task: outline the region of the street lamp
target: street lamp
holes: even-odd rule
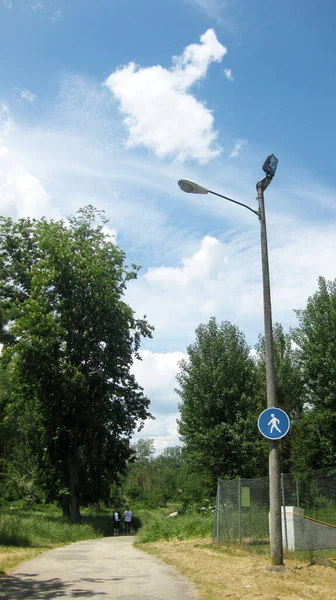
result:
[[[204,194],[212,194],[244,207],[258,216],[260,222],[261,238],[261,251],[263,286],[264,324],[265,338],[266,374],[267,396],[267,408],[277,407],[274,353],[272,323],[270,283],[268,253],[264,193],[271,182],[276,171],[278,160],[272,153],[267,159],[262,167],[266,176],[256,184],[258,205],[257,211],[247,205],[212,191],[188,179],[182,179],[177,182],[179,186],[185,193]],[[269,478],[270,500],[270,538],[271,560],[273,565],[283,565],[283,550],[281,516],[280,469],[280,463],[279,444],[278,440],[268,440],[269,450]]]

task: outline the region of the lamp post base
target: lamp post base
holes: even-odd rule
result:
[[[264,569],[268,572],[282,573],[286,573],[288,572],[288,568],[284,564],[282,565],[267,565]]]

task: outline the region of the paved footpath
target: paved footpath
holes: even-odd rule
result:
[[[138,550],[133,546],[134,536],[121,536],[81,542],[50,551],[17,567],[8,577],[0,580],[0,600],[55,600],[64,599],[123,600],[196,600],[196,595],[192,587],[183,580],[173,568],[167,566],[157,559]]]

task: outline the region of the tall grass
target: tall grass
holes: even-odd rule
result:
[[[11,510],[3,510],[0,516],[0,545],[5,546],[13,546],[41,548],[70,543],[82,540],[97,538],[106,535],[112,535],[112,525],[110,515],[87,515],[83,516],[80,523],[74,524],[63,518],[59,509],[52,507],[45,507],[44,510],[38,509],[33,511]]]
[[[48,548],[58,545],[68,544],[78,541],[113,535],[111,517],[109,512],[97,515],[85,509],[79,523],[74,524],[63,518],[60,510],[54,505],[38,506],[28,511],[14,506],[2,511],[0,515],[0,545],[25,548]],[[169,518],[168,514],[173,509],[157,509],[153,510],[135,507],[133,509],[133,527],[138,533],[138,541],[142,543],[160,540],[202,538],[212,536],[214,516],[211,512],[203,514],[195,512],[179,515],[175,518]]]
[[[139,543],[146,543],[161,540],[170,540],[177,539],[184,540],[192,538],[202,538],[212,536],[214,520],[214,516],[211,512],[204,514],[200,514],[195,512],[179,515],[175,518],[169,518],[167,515],[167,510],[139,511],[139,515],[144,526],[139,530],[137,539]]]

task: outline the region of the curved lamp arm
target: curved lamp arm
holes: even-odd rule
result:
[[[255,214],[260,218],[259,211],[255,210],[249,206],[245,204],[223,195],[216,192],[212,191],[205,187],[200,185],[193,181],[188,179],[181,179],[177,182],[181,190],[187,193],[198,194],[206,194],[211,193],[209,194],[215,195],[236,204],[244,207]]]

